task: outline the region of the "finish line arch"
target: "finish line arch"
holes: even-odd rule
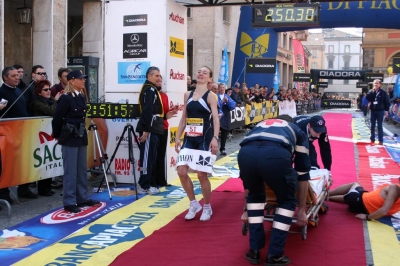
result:
[[[278,32],[287,31],[306,30],[311,28],[309,27],[262,28],[254,28],[251,26],[252,12],[250,6],[242,6],[241,11],[237,36],[234,61],[232,75],[232,84],[237,81],[242,82],[245,80],[247,84],[253,84],[262,82],[264,84],[274,84],[274,74],[266,74],[244,73],[246,58],[252,57],[263,58],[270,58],[274,59],[277,57],[278,41]],[[377,28],[400,29],[400,0],[367,1],[345,2],[337,2],[321,3],[320,18],[320,24],[317,28],[352,27]],[[316,83],[319,80],[312,80]]]

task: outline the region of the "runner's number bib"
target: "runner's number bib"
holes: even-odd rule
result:
[[[201,118],[186,118],[186,126],[185,130],[186,136],[192,137],[201,136],[203,135],[203,119]]]

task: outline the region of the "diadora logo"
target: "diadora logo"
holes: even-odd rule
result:
[[[185,74],[178,72],[180,71],[176,72],[172,69],[170,69],[170,79],[179,80],[185,80]]]
[[[173,11],[169,16],[169,20],[171,20],[181,24],[184,24],[184,18],[178,15],[179,14],[174,14]]]
[[[199,157],[199,161],[195,163],[198,165],[207,166],[211,166],[213,165],[209,162],[211,161],[211,157],[204,157],[200,155]]]

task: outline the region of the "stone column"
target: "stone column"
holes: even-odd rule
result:
[[[0,69],[2,70],[4,67],[4,0],[0,0]]]
[[[104,64],[104,51],[103,47],[104,41],[104,24],[103,1],[97,0],[85,2],[83,4],[83,23],[84,27],[82,31],[83,46],[82,47],[82,56],[91,56],[99,58],[98,79],[98,97],[104,96],[104,70],[103,72]]]
[[[66,63],[67,51],[66,47],[67,29],[67,0],[33,0],[32,24],[33,45],[32,43],[33,65],[43,65],[48,74],[48,78],[53,84],[58,82],[57,73],[58,67],[66,67]]]

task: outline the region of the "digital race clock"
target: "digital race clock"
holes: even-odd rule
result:
[[[279,27],[308,26],[318,26],[320,21],[320,8],[319,4],[313,3],[314,4],[285,4],[263,5],[255,5],[252,9],[252,27],[267,27],[274,28]]]
[[[87,118],[102,118],[106,119],[121,118],[139,118],[141,114],[139,104],[124,104],[104,103],[87,103],[88,110],[87,111]]]

